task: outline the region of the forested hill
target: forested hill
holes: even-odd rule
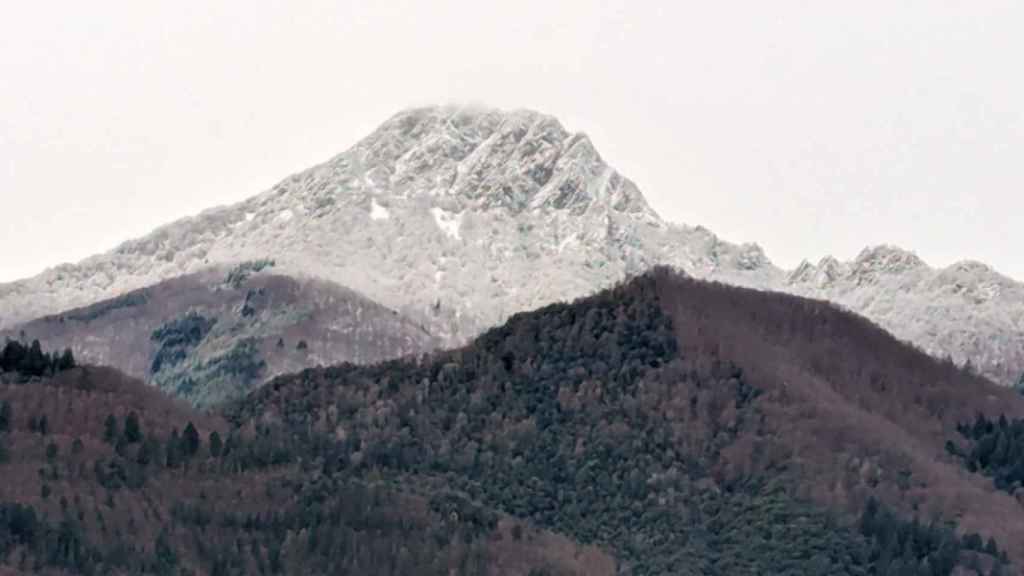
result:
[[[480,503],[609,550],[635,574],[889,574],[1013,573],[1016,568],[999,560],[1024,560],[1024,509],[1011,495],[993,491],[991,479],[972,473],[944,449],[962,419],[977,412],[1022,414],[1024,402],[1011,392],[902,344],[869,322],[822,302],[689,280],[660,269],[595,296],[518,315],[465,347],[417,361],[317,369],[278,379],[233,408],[231,418],[238,424],[257,422],[291,432],[291,448],[323,442],[325,452],[309,455],[334,470],[391,477],[423,487],[451,486]]]
[[[0,574],[215,576],[262,574],[423,575],[476,574],[527,575],[614,575],[616,562],[607,554],[476,504],[451,491],[417,492],[406,486],[349,473],[325,473],[320,463],[304,462],[281,448],[287,443],[270,431],[247,432],[234,429],[221,417],[197,412],[153,388],[109,368],[82,366],[37,374],[0,369],[0,555]]]
[[[347,364],[280,377],[215,415],[199,415],[107,370],[81,366],[43,377],[3,374],[1,436],[8,456],[0,471],[21,481],[0,486],[0,553],[6,566],[25,572],[196,574],[414,574],[857,575],[1017,574],[1024,558],[1024,510],[1002,478],[1002,461],[949,452],[964,439],[964,421],[1024,418],[1024,398],[900,343],[874,325],[822,302],[704,283],[657,270],[590,297],[514,316],[463,348],[369,366]],[[1002,428],[981,422],[980,434]]]

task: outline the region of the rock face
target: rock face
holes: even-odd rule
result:
[[[440,342],[421,327],[400,315],[352,291],[324,281],[277,275],[265,262],[244,264],[230,269],[215,268],[174,278],[96,304],[37,319],[19,326],[13,333],[0,333],[0,341],[5,336],[38,339],[49,349],[72,348],[80,362],[117,367],[130,376],[147,381],[202,408],[238,397],[276,375],[315,366],[346,362],[367,363],[433,350]]]
[[[280,273],[302,273],[348,286],[418,322],[448,343],[460,342],[516,312],[593,292],[661,263],[698,277],[831,299],[865,315],[930,352],[963,361],[969,357],[987,374],[1000,378],[1024,368],[1024,362],[1011,351],[1024,349],[1024,299],[1019,285],[990,271],[961,274],[962,265],[934,272],[912,257],[862,258],[847,264],[829,260],[788,273],[772,265],[758,246],[727,244],[706,229],[665,222],[651,209],[635,185],[604,162],[586,135],[569,133],[555,119],[535,112],[443,107],[402,111],[346,152],[283,181],[251,199],[179,221],[78,264],[59,266],[31,279],[0,286],[0,327],[92,302],[212,265],[273,257]],[[865,252],[877,256],[889,249]]]

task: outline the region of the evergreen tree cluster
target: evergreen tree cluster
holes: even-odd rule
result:
[[[962,458],[969,471],[983,474],[992,478],[998,489],[1011,492],[1024,486],[1024,420],[1018,419],[1009,420],[1002,414],[996,421],[979,414],[973,423],[961,423],[957,428],[959,433],[969,441],[969,447],[963,449],[951,442],[947,443],[947,451]]]
[[[135,411],[125,415],[123,427],[117,417],[111,414],[105,418],[103,428],[103,441],[116,449],[114,458],[97,460],[94,465],[94,473],[99,484],[112,491],[122,488],[139,489],[145,482],[147,475],[157,473],[164,469],[175,469],[186,465],[199,454],[202,442],[196,427],[188,421],[181,434],[175,427],[165,439],[154,433],[145,433],[141,422]],[[221,442],[215,430],[211,435],[211,441]]]
[[[909,522],[871,497],[865,506],[858,524],[860,532],[869,542],[869,558],[874,574],[901,576],[949,576],[961,565],[978,565],[978,555],[982,554],[991,557],[993,574],[1001,574],[1006,562],[1005,552],[1000,551],[992,538],[983,546],[981,536],[975,533],[959,537],[953,524],[942,525],[934,523],[922,524],[916,518]]]
[[[30,377],[38,377],[54,374],[75,368],[76,364],[72,350],[66,349],[60,353],[51,354],[43,351],[38,340],[34,340],[28,346],[17,340],[8,340],[0,353],[0,372],[13,372]]]
[[[200,344],[210,332],[216,323],[216,319],[205,317],[193,311],[180,318],[167,322],[152,333],[151,340],[157,345],[157,350],[152,361],[150,371],[154,375],[165,369],[175,366],[185,360],[191,350]]]
[[[32,506],[15,503],[0,503],[0,558],[5,558],[13,549],[18,548],[35,558],[31,565],[23,567],[26,573],[40,573],[43,567],[51,567],[89,576],[96,574],[100,556],[99,552],[88,545],[80,523],[73,517],[66,515],[57,523],[49,521]]]

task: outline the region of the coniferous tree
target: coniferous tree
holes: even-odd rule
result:
[[[119,436],[117,419],[112,413],[106,417],[104,424],[104,432],[103,441],[109,444],[114,444]]]
[[[72,369],[77,365],[73,354],[70,348],[65,348],[63,352],[56,362],[56,371],[64,371]]]
[[[160,450],[159,441],[151,435],[143,440],[136,457],[137,463],[144,467],[149,465],[155,462],[160,464]]]
[[[172,432],[166,446],[166,466],[173,469],[180,465],[181,459],[182,442],[177,429],[175,427]]]
[[[194,456],[198,451],[200,444],[200,438],[198,432],[191,421],[189,421],[183,433],[182,439],[185,455],[188,457]]]
[[[13,411],[10,402],[5,400],[0,405],[0,432],[7,432],[11,430],[13,416],[12,413]]]
[[[0,371],[19,371],[25,354],[25,347],[18,341],[7,340],[3,349],[0,353]]]
[[[42,352],[39,340],[33,340],[25,357],[22,363],[22,372],[27,375],[32,376],[42,376],[46,371],[49,365],[49,361],[45,354]]]
[[[124,434],[124,438],[127,443],[131,444],[140,442],[142,439],[142,433],[140,423],[137,414],[133,411],[128,414],[125,421]]]
[[[218,432],[215,430],[209,434],[209,446],[211,457],[217,458],[221,456],[223,445],[221,438]]]

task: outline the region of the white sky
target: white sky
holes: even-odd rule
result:
[[[706,226],[730,241],[757,241],[777,263],[789,267],[830,253],[847,260],[869,244],[892,243],[914,250],[935,266],[968,257],[1024,280],[1021,252],[1024,209],[1024,2],[782,2],[583,2],[559,0],[507,2],[358,2],[26,2],[0,1],[0,280],[10,280],[88,256],[178,217],[248,197],[349,147],[390,115],[411,105],[456,102],[531,108],[558,116],[569,129],[588,132],[606,160],[639,184],[653,207],[670,220]]]

